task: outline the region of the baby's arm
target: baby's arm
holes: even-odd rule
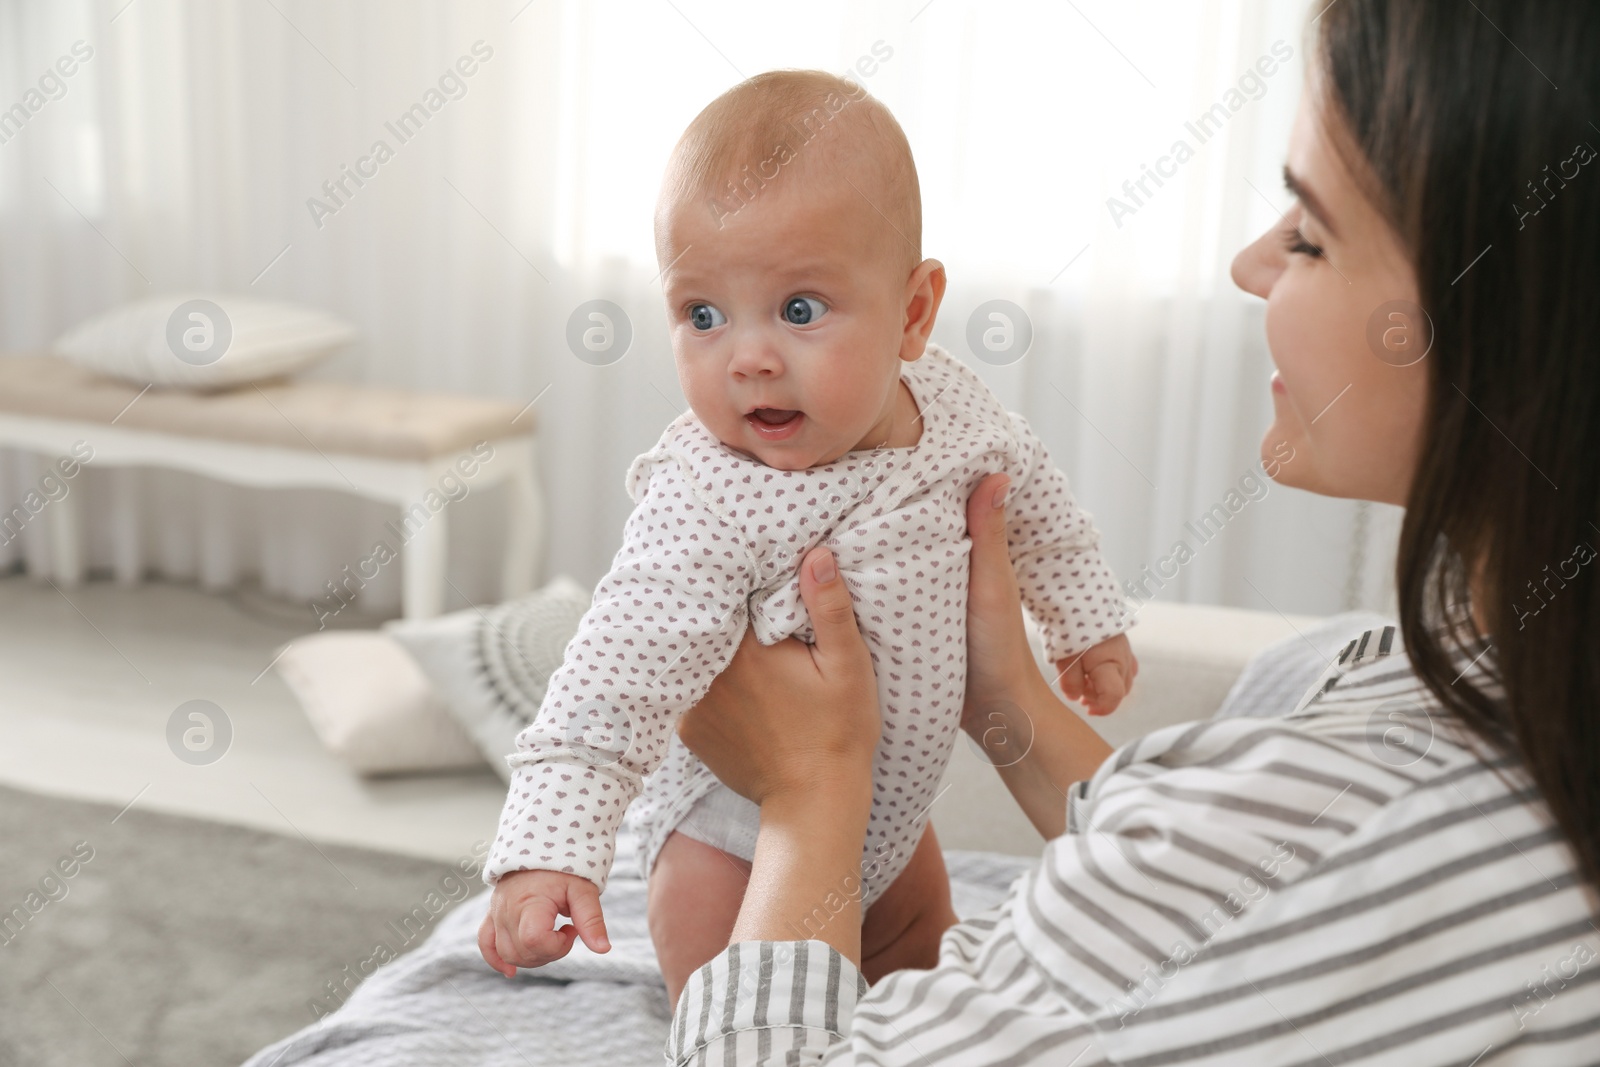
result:
[[[1092,713],[1104,714],[1116,708],[1138,668],[1123,632],[1133,623],[1117,581],[1099,551],[1099,533],[1072,496],[1064,473],[1053,463],[1046,448],[1022,415],[1010,413],[1018,444],[1007,506],[1008,544],[1023,601],[1043,632],[1047,659],[1056,665],[1062,690],[1073,699],[1086,699]]]
[[[491,944],[503,963],[535,966],[566,954],[573,932],[550,930],[555,914],[568,914],[577,922],[597,908],[613,859],[615,838],[627,806],[640,792],[643,776],[659,767],[680,713],[698,701],[731,658],[745,625],[745,605],[755,572],[741,535],[694,492],[675,460],[657,464],[625,528],[624,541],[549,683],[537,719],[518,735],[510,787],[495,842],[485,863],[485,880],[496,889],[479,943],[487,960]]]

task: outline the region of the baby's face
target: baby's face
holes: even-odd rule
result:
[[[895,425],[908,277],[899,248],[885,247],[882,232],[894,233],[848,183],[827,181],[812,174],[782,174],[735,213],[716,218],[702,195],[666,205],[661,258],[670,332],[680,383],[695,414],[723,443],[776,468],[795,470],[830,462],[850,451],[885,445]]]

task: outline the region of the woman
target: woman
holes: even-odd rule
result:
[[[724,782],[761,804],[761,830],[748,892],[728,949],[694,975],[678,1003],[667,1055],[675,1063],[984,1064],[1595,1063],[1600,1045],[1600,933],[1595,926],[1600,824],[1600,584],[1590,563],[1600,529],[1600,373],[1594,339],[1600,268],[1600,10],[1573,0],[1336,0],[1315,19],[1316,44],[1284,171],[1297,205],[1234,261],[1236,283],[1266,300],[1276,418],[1261,447],[1294,449],[1277,480],[1315,492],[1405,505],[1398,569],[1400,624],[1355,641],[1299,705],[1272,719],[1215,721],[1165,729],[1111,754],[1054,696],[1029,655],[1004,542],[1004,475],[983,480],[969,502],[972,566],[967,731],[992,749],[1012,792],[1051,843],[1006,902],[945,932],[937,969],[896,971],[869,989],[861,976],[859,899],[840,891],[858,866],[878,726],[871,663],[827,551],[807,557],[802,586],[817,644],[746,645],[680,732]],[[793,941],[800,917],[819,934]]]

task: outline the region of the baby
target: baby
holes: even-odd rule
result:
[[[928,340],[946,284],[942,264],[922,257],[919,184],[906,137],[888,110],[855,84],[820,72],[782,71],[753,77],[712,102],[689,126],[672,154],[656,213],[656,239],[676,368],[690,407],[628,471],[625,485],[636,503],[619,550],[547,690],[538,718],[518,736],[512,783],[484,875],[495,891],[479,939],[486,960],[507,975],[563,957],[579,935],[592,950],[606,950],[599,905],[625,810],[638,835],[640,867],[649,881],[650,928],[673,1003],[690,974],[727,946],[753,858],[758,808],[720,783],[678,739],[674,726],[730,661],[748,625],[763,643],[813,635],[799,594],[798,563],[811,548],[828,545],[849,588],[877,673],[883,729],[874,764],[874,796],[857,891],[863,903],[863,944],[885,944],[879,966],[934,966],[942,925],[907,923],[927,901],[948,901],[948,881],[926,822],[958,734],[965,689],[968,494],[988,473],[1010,472],[1009,543],[1024,602],[1040,624],[1065,691],[1101,714],[1115,708],[1134,673],[1122,597],[1097,548],[1098,535],[1025,419],[1009,413],[968,367]]]

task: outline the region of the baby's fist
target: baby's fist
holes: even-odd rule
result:
[[[507,977],[515,977],[517,967],[538,967],[566,956],[577,936],[593,951],[599,953],[610,950],[596,884],[586,878],[568,873],[539,870],[527,870],[507,873],[496,884],[478,936],[480,951],[491,967]],[[572,919],[570,925],[555,929],[555,920],[562,914]]]
[[[1093,646],[1076,657],[1057,661],[1058,676],[1062,691],[1067,696],[1084,704],[1091,715],[1108,715],[1120,705],[1138,672],[1138,664],[1125,634],[1118,634]]]

